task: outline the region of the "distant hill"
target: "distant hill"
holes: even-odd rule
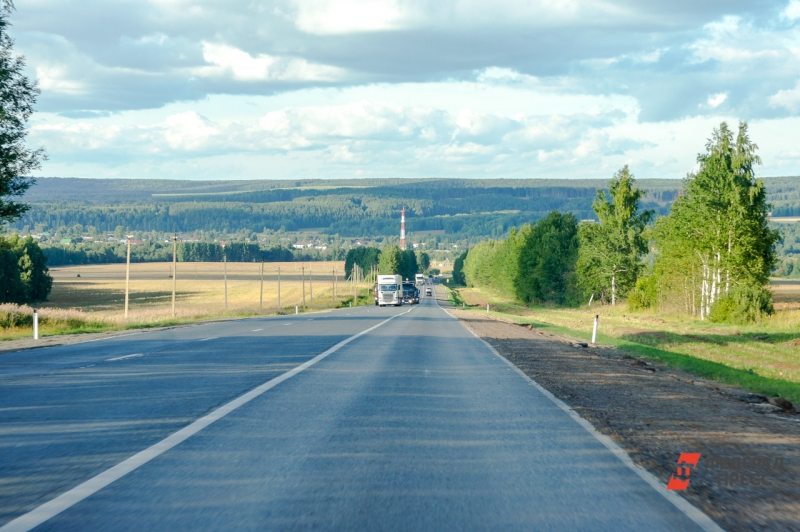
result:
[[[244,181],[195,181],[116,179],[39,178],[24,198],[33,208],[15,224],[16,228],[45,226],[51,229],[78,224],[109,232],[120,226],[134,230],[187,232],[199,230],[235,232],[244,229],[260,232],[264,229],[297,231],[312,228],[328,233],[351,237],[370,237],[396,234],[399,209],[406,206],[409,232],[435,231],[462,238],[495,237],[505,234],[508,228],[539,219],[554,209],[572,212],[581,219],[595,218],[590,206],[597,189],[607,186],[607,180],[499,179],[404,179]],[[776,216],[800,215],[800,177],[765,178]],[[639,180],[639,186],[647,191],[643,207],[665,214],[680,191],[680,180]]]

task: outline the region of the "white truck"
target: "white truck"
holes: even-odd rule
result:
[[[402,277],[399,275],[378,275],[377,280],[378,290],[378,297],[376,303],[379,306],[391,305],[398,306],[402,305]]]
[[[425,283],[425,276],[422,274],[416,274],[415,277],[415,283],[416,287],[422,289],[422,288]]]

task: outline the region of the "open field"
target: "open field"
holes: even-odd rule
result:
[[[116,321],[124,316],[125,264],[53,268],[54,287],[49,300],[43,307],[71,308],[93,313],[102,313],[104,319]],[[349,293],[349,283],[342,282],[344,262],[311,263],[264,263],[264,281],[263,310],[272,312],[298,305],[303,306],[305,286],[305,306],[310,307],[331,307],[333,302],[334,271],[337,275],[338,295]],[[178,263],[176,286],[176,313],[181,316],[213,315],[225,311],[223,263]],[[171,316],[172,263],[141,263],[131,265],[129,306],[131,317],[135,319],[143,314]],[[227,263],[228,313],[259,313],[260,263]],[[280,267],[280,306],[278,302],[278,271]]]
[[[600,331],[598,342],[618,347],[706,377],[770,394],[786,397],[795,402],[800,402],[800,281],[776,281],[774,287],[776,313],[758,324],[745,325],[714,324],[682,316],[649,312],[630,312],[622,305],[616,308],[595,305],[591,308],[567,309],[540,307],[530,308],[510,302],[496,294],[475,288],[456,289],[454,298],[484,312],[488,302],[496,315],[503,315],[519,323],[526,323],[558,333],[589,340],[591,336],[594,316],[599,315]]]
[[[124,315],[125,281],[125,264],[62,267],[50,269],[54,282],[49,300],[41,305],[42,335],[181,323],[201,319],[281,312],[294,312],[295,305],[308,310],[334,307],[352,299],[352,284],[343,280],[344,262],[338,261],[305,263],[264,263],[263,304],[260,309],[260,263],[227,263],[228,306],[226,311],[222,263],[178,263],[176,286],[176,317],[172,318],[172,263],[131,263],[128,320]],[[31,335],[30,324],[26,322],[20,326],[4,328],[0,339],[12,339]],[[372,284],[364,282],[360,287],[362,296]],[[278,300],[279,268],[280,272],[280,304]]]

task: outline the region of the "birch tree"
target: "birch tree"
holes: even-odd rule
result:
[[[598,224],[582,224],[579,231],[580,245],[577,267],[579,282],[585,291],[615,306],[618,299],[625,296],[634,285],[643,268],[641,259],[648,249],[647,242],[644,236],[645,229],[654,215],[653,211],[639,211],[639,202],[646,192],[636,188],[634,177],[626,165],[615,174],[609,185],[609,197],[604,190],[599,190],[592,206],[599,219]]]
[[[707,142],[706,152],[698,155],[699,170],[685,177],[682,196],[673,204],[670,214],[658,222],[655,233],[658,256],[654,270],[659,277],[659,287],[667,301],[681,298],[687,311],[706,320],[715,304],[735,290],[761,290],[768,282],[768,275],[776,263],[774,248],[780,237],[778,232],[769,228],[767,218],[769,208],[763,181],[755,177],[754,167],[761,162],[755,151],[759,148],[749,138],[746,123],[740,123],[736,136],[724,121]]]
[[[29,206],[13,199],[22,195],[34,182],[25,176],[38,168],[45,155],[42,149],[32,150],[24,146],[27,134],[26,124],[32,112],[39,91],[35,81],[31,81],[24,75],[25,61],[21,56],[15,56],[13,50],[14,41],[8,34],[9,24],[8,19],[15,6],[10,0],[3,0],[0,4],[0,222],[7,222],[15,220],[28,210]]]

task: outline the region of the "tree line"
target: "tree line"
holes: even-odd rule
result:
[[[593,300],[615,305],[622,298],[627,298],[630,309],[657,308],[681,311],[711,321],[747,322],[772,312],[771,292],[766,288],[769,274],[777,264],[775,249],[781,235],[768,224],[769,207],[763,182],[755,177],[754,168],[760,161],[744,122],[736,134],[723,122],[697,159],[699,169],[684,179],[682,192],[666,215],[652,222],[656,212],[640,208],[644,194],[626,165],[616,174],[606,190],[598,190],[592,206],[599,222],[578,223],[574,216],[555,211],[537,223],[512,230],[504,241],[487,241],[472,248],[455,262],[454,280],[467,285],[489,287],[525,303],[574,305]],[[642,259],[650,256],[649,265]]]
[[[373,267],[377,267],[378,273],[382,275],[391,275],[396,274],[401,275],[403,279],[413,280],[416,274],[426,272],[430,269],[431,263],[430,256],[426,252],[419,250],[401,250],[398,246],[390,245],[382,250],[370,247],[362,247],[349,250],[345,259],[345,267],[346,277],[349,279],[355,266],[361,268],[363,273],[368,273]]]
[[[43,246],[42,251],[50,266],[102,264],[122,263],[127,261],[127,245],[122,243],[109,244],[103,243],[91,243],[78,246],[71,245],[59,246]],[[261,248],[258,244],[239,242],[234,242],[227,245],[224,251],[227,260],[233,262],[255,262],[263,260],[269,262],[289,262],[297,260],[309,260],[303,253],[299,257],[291,250],[283,247]],[[223,248],[219,242],[182,242],[177,245],[177,261],[182,262],[218,262],[223,260]],[[144,242],[131,246],[131,262],[162,262],[173,261],[173,244],[164,242]]]

